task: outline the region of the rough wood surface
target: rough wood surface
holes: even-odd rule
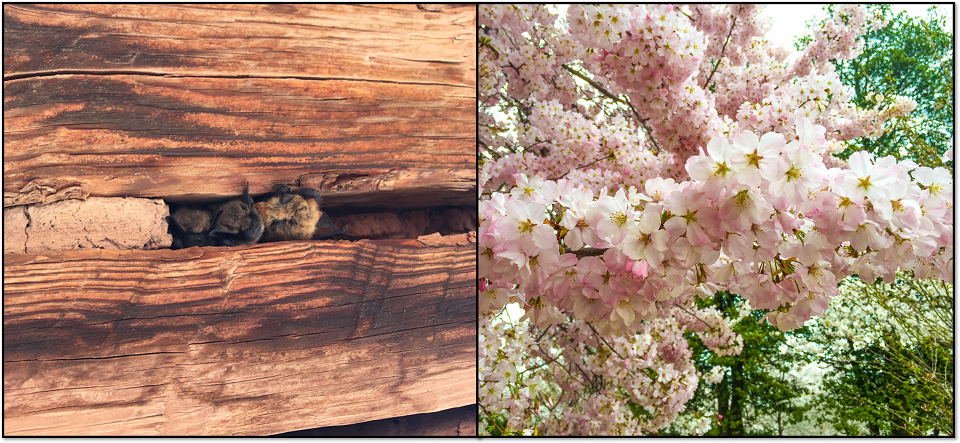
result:
[[[94,196],[162,197],[176,202],[236,196],[249,180],[251,194],[266,192],[277,182],[320,188],[329,206],[413,206],[469,204],[475,200],[475,55],[475,6],[387,5],[182,5],[6,4],[3,8],[4,48],[4,205],[24,204],[19,195],[34,180],[55,180],[66,186],[79,186]]]
[[[476,403],[476,244],[424,247],[415,240],[350,242],[286,242],[243,247],[148,251],[87,250],[39,254],[4,254],[3,306],[4,435],[266,435],[324,426],[334,426],[448,409]]]

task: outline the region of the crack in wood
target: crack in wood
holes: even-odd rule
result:
[[[96,357],[57,358],[47,359],[34,359],[12,360],[4,360],[4,364],[11,363],[36,362],[69,361],[106,360],[112,359],[137,357],[151,355],[172,354],[182,354],[185,352],[156,351],[158,352],[152,352],[133,354],[120,355]]]
[[[201,342],[190,342],[186,345],[228,344],[241,344],[257,342],[314,336],[336,334],[337,331],[325,331],[323,332],[292,334],[286,334],[263,338],[244,340],[216,340]],[[396,329],[388,332],[345,338],[337,343],[387,336],[400,333],[432,328],[440,326],[474,326],[476,322],[471,319],[466,321],[439,323],[403,329]],[[439,349],[444,345],[432,347],[428,346],[421,349]],[[398,351],[395,353],[401,353],[406,351]]]

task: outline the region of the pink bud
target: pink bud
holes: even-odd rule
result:
[[[479,290],[482,291],[484,290],[487,284],[487,282],[486,278],[480,278],[478,282]]]

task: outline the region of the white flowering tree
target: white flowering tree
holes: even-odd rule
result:
[[[858,151],[846,163],[830,155],[844,149],[843,140],[882,135],[886,121],[910,112],[917,104],[907,97],[890,97],[881,108],[861,109],[851,103],[849,89],[841,84],[830,60],[854,58],[861,50],[856,37],[885,24],[854,5],[839,6],[802,52],[794,54],[761,38],[769,28],[757,5],[605,6],[480,5],[479,72],[480,215],[479,241],[480,329],[479,394],[481,430],[493,434],[654,434],[675,422],[705,375],[697,372],[687,335],[692,334],[715,356],[741,353],[744,339],[730,325],[737,318],[697,301],[721,293],[736,294],[782,331],[794,329],[825,310],[843,278],[855,274],[868,281],[908,269],[918,276],[953,281],[952,175],[947,171]],[[688,433],[707,432],[716,417],[684,419]],[[523,309],[522,319],[506,319],[505,308],[514,303]]]
[[[790,339],[785,353],[802,354],[825,367],[820,395],[815,398],[820,414],[837,432],[848,435],[926,435],[936,428],[942,435],[953,434],[954,370],[953,310],[954,306],[953,286],[937,279],[914,280],[904,273],[891,283],[866,284],[853,278],[843,283],[841,293],[822,316],[811,321],[811,334]]]

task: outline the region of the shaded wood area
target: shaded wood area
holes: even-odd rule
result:
[[[267,192],[277,182],[319,188],[328,206],[379,206],[399,208],[475,203],[475,6],[411,5],[181,5],[5,4],[3,10],[4,46],[4,205],[32,203],[19,197],[37,180],[54,181],[53,189],[81,189],[93,196],[157,197],[178,202],[214,199],[238,195],[249,180],[251,194]]]
[[[4,435],[267,435],[311,428],[343,425],[473,405],[476,400],[476,244],[423,247],[416,239],[349,242],[288,242],[236,247],[148,251],[85,250],[54,253],[5,255],[3,305]]]
[[[281,434],[278,436],[319,437],[375,437],[398,436],[458,436],[473,437],[477,436],[477,405],[473,405],[436,412],[378,420],[350,425],[319,428],[296,431]]]

